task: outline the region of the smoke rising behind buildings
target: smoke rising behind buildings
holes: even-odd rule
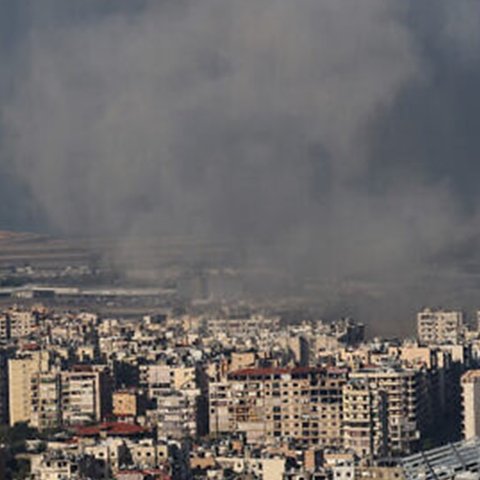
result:
[[[88,2],[70,9],[58,1],[27,2],[24,10],[15,12],[18,18],[29,18],[5,37],[5,57],[11,69],[2,75],[2,167],[12,186],[3,195],[27,227],[41,216],[54,232],[114,236],[119,263],[146,238],[176,235],[226,242],[242,251],[247,265],[271,265],[299,279],[312,275],[338,282],[348,278],[370,278],[400,281],[387,298],[404,298],[428,273],[433,284],[421,291],[434,300],[450,288],[474,258],[478,223],[476,182],[478,139],[480,17],[475,2],[374,0],[182,0],[178,2]],[[11,225],[13,216],[4,209],[0,212]],[[20,9],[7,1],[4,9]]]

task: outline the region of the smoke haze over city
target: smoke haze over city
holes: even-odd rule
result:
[[[419,307],[417,301],[449,302],[454,297],[472,307],[478,269],[479,191],[477,187],[479,146],[480,11],[475,1],[325,0],[212,0],[83,2],[3,0],[0,10],[2,69],[0,73],[0,222],[3,229],[40,230],[65,235],[112,236],[118,261],[142,245],[142,239],[184,236],[214,243],[224,242],[243,254],[244,265],[272,267],[299,281],[313,277],[341,283],[349,279],[376,283],[365,295],[379,298],[376,322],[398,319],[386,308],[402,303],[402,313]]]

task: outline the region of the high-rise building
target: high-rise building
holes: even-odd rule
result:
[[[464,373],[461,379],[463,403],[463,435],[465,439],[468,439],[480,436],[480,370],[471,370]]]
[[[82,424],[93,422],[99,422],[109,412],[109,408],[111,397],[110,383],[106,372],[97,370],[89,366],[78,366],[71,371],[61,372],[61,400],[62,420],[65,425]]]
[[[350,380],[343,388],[343,431],[345,448],[352,450],[361,458],[378,458],[387,455],[388,430],[387,399],[385,392],[379,389],[379,385],[374,382],[370,383],[365,380]]]
[[[283,442],[291,439],[306,446],[342,447],[344,442],[341,433],[342,415],[342,388],[346,381],[346,370],[334,368],[251,368],[230,373],[226,381],[220,384],[212,384],[209,392],[210,412],[210,433],[244,432],[249,443],[268,443]]]
[[[159,438],[174,438],[179,439],[187,437],[195,437],[197,432],[197,401],[200,391],[183,392],[179,391],[173,391],[170,393],[156,398],[156,407],[155,415],[157,418],[157,429]]]
[[[463,339],[464,333],[464,317],[462,312],[458,311],[450,311],[425,309],[417,314],[417,333],[419,342],[426,345],[433,344],[458,344]]]
[[[49,356],[47,351],[32,351],[19,357],[9,359],[8,364],[9,402],[9,424],[12,426],[20,422],[29,422],[31,417],[32,407],[32,377],[36,374],[42,372],[47,372],[49,367]]]
[[[59,428],[61,422],[60,405],[60,377],[58,373],[37,373],[32,375],[31,384],[31,406],[30,425],[40,430]]]
[[[421,371],[417,369],[375,367],[352,372],[349,377],[353,380],[362,380],[368,383],[373,390],[384,392],[386,400],[388,435],[388,450],[390,455],[401,455],[410,453],[415,450],[428,418],[426,402],[429,394],[424,388],[424,378]]]

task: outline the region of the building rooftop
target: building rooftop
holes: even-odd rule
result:
[[[480,369],[476,370],[470,370],[466,372],[462,375],[462,383],[465,382],[470,382],[478,378],[480,378]]]
[[[91,426],[80,426],[75,429],[76,435],[81,437],[98,436],[102,434],[106,435],[121,436],[125,436],[141,434],[148,432],[148,429],[138,425],[119,422],[105,422],[100,424]]]
[[[270,367],[264,368],[247,368],[234,371],[230,372],[229,376],[266,376],[288,374],[295,375],[299,375],[313,373],[319,373],[323,372],[336,373],[340,374],[345,372],[345,370],[340,368],[311,367],[296,367],[292,368]]]

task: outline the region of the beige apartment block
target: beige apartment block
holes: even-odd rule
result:
[[[419,346],[415,344],[407,344],[402,346],[399,350],[399,356],[400,360],[407,364],[412,366],[423,365],[429,369],[437,368],[437,364],[438,352],[439,354],[438,348],[430,346]]]
[[[73,456],[62,455],[61,451],[49,453],[32,455],[30,460],[31,462],[31,478],[42,480],[53,480],[78,478],[79,466],[76,460]]]
[[[4,340],[27,337],[36,329],[36,318],[33,312],[29,311],[24,311],[13,309],[7,311],[0,314],[0,339]]]
[[[233,409],[233,398],[232,385],[227,381],[222,381],[220,382],[211,382],[209,385],[209,406],[210,410],[209,419],[209,432],[215,435],[233,431],[235,427],[234,420],[230,415],[230,409]]]
[[[245,432],[248,443],[282,443],[292,438],[306,446],[342,447],[343,443],[342,432],[342,388],[346,381],[346,371],[334,368],[306,368],[253,368],[236,371],[229,374],[226,382],[211,384],[209,393],[210,411],[210,433],[214,435],[220,433]]]
[[[155,387],[170,389],[170,388],[179,390],[188,384],[195,381],[196,375],[195,367],[185,367],[181,366],[177,367],[173,367],[168,365],[156,364],[152,364],[148,365],[141,365],[139,370],[140,378],[140,384],[144,386]]]
[[[179,439],[187,437],[195,437],[197,433],[197,416],[198,412],[197,405],[197,399],[200,394],[199,390],[193,389],[189,391],[175,391],[156,397],[157,408],[154,415],[156,418],[158,435],[159,439],[170,438]]]
[[[471,370],[463,373],[461,380],[463,403],[463,435],[465,439],[468,439],[480,436],[480,370]]]
[[[101,421],[103,412],[102,405],[102,373],[98,371],[94,371],[90,369],[79,369],[75,371],[61,372],[61,393],[62,419],[64,424],[82,424]]]
[[[388,438],[388,448],[389,454],[396,455],[408,454],[415,450],[421,435],[422,426],[427,416],[425,410],[426,392],[424,391],[421,371],[416,369],[398,368],[383,368],[379,367],[359,370],[350,374],[350,380],[362,380],[369,383],[370,387],[382,392],[386,395]]]
[[[259,458],[230,456],[217,456],[214,461],[224,469],[230,469],[241,478],[260,478],[263,480],[282,480],[285,478],[286,464],[285,458]],[[251,477],[247,473],[251,473]]]
[[[464,324],[464,317],[462,312],[458,311],[450,311],[425,309],[417,314],[417,333],[419,342],[426,345],[431,344],[457,344],[461,342],[463,338],[465,329]]]
[[[255,366],[256,360],[257,360],[257,356],[255,352],[232,352],[230,361],[229,370],[234,371]]]
[[[31,384],[31,406],[30,425],[40,430],[59,428],[61,422],[60,403],[60,377],[58,373],[37,373],[32,375]]]
[[[115,438],[111,438],[100,443],[89,445],[85,445],[84,449],[84,453],[94,458],[102,464],[103,466],[102,478],[114,478],[115,473],[119,471],[120,465],[124,464],[128,456],[128,450],[123,439]]]
[[[142,468],[158,468],[160,465],[168,460],[168,446],[165,444],[157,443],[151,439],[145,439],[138,442],[127,444],[131,457],[134,463]]]
[[[355,480],[405,480],[405,476],[402,468],[398,466],[360,466],[355,468]]]
[[[365,380],[352,380],[343,387],[343,425],[344,445],[346,449],[354,451],[361,458],[377,458],[385,456],[387,452],[388,432],[387,401],[386,394],[374,382],[370,383]]]
[[[9,394],[9,424],[12,426],[20,422],[29,422],[31,417],[32,407],[32,378],[35,374],[48,371],[49,357],[48,352],[44,351],[33,351],[21,357],[9,359],[8,364]]]
[[[206,319],[208,331],[215,336],[225,334],[232,336],[244,335],[246,334],[253,335],[260,330],[265,329],[271,331],[277,331],[280,325],[280,321],[279,317],[268,317],[261,315],[254,315],[244,318],[230,318],[226,317],[214,318],[214,317]]]

